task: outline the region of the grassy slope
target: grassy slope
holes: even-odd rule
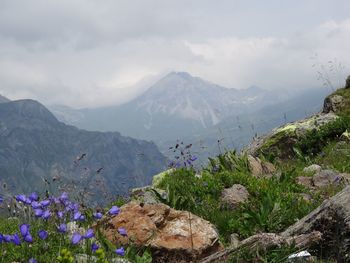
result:
[[[311,131],[295,145],[299,148],[299,153],[291,159],[275,163],[282,175],[268,179],[251,177],[245,156],[238,156],[233,152],[229,152],[211,161],[211,165],[201,173],[202,178],[196,178],[191,170],[178,170],[172,175],[165,178],[163,182],[163,189],[167,190],[171,197],[166,202],[175,208],[189,210],[215,224],[219,231],[222,241],[227,244],[231,233],[236,233],[243,238],[259,232],[277,232],[281,231],[314,209],[326,198],[330,197],[340,190],[343,186],[331,186],[312,193],[296,183],[296,176],[311,176],[302,172],[303,168],[314,163],[321,165],[325,169],[332,169],[342,172],[350,172],[350,144],[341,140],[338,136],[347,129],[350,130],[349,112],[350,106],[350,90],[340,89],[335,94],[341,94],[347,100],[345,105],[338,114],[341,118],[319,129],[316,133]],[[245,186],[251,195],[248,202],[234,211],[224,208],[220,202],[220,195],[222,190],[234,184],[241,184]],[[260,260],[270,262],[282,262],[288,254],[292,252],[294,248],[283,248],[279,250],[268,251]],[[245,259],[258,258],[256,254],[243,252],[235,256],[234,262],[241,262]],[[306,201],[302,198],[301,193],[311,194],[311,201]]]

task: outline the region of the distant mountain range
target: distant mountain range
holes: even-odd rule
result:
[[[109,131],[118,131],[126,135],[141,139],[153,140],[160,148],[162,152],[169,156],[167,149],[179,140],[184,140],[197,146],[196,151],[200,149],[210,149],[211,155],[219,154],[220,148],[229,148],[234,147],[238,149],[249,142],[251,138],[285,122],[301,118],[317,111],[321,108],[323,99],[327,93],[325,89],[302,90],[296,91],[276,90],[272,91],[253,86],[247,89],[229,89],[192,76],[185,72],[171,72],[153,85],[143,93],[131,101],[122,105],[89,109],[81,109],[77,110],[63,106],[53,106],[49,108],[62,121],[88,130]],[[205,159],[208,154],[200,153]]]
[[[42,192],[46,189],[51,192],[55,192],[59,189],[68,191],[85,201],[92,200],[103,202],[111,195],[126,194],[130,188],[149,184],[153,175],[163,170],[166,166],[166,159],[159,151],[154,143],[122,136],[116,132],[94,132],[82,130],[58,121],[50,111],[37,101],[29,100],[10,101],[1,97],[0,108],[0,180],[3,188],[0,192],[9,194],[36,191]]]
[[[171,72],[152,86],[141,95],[129,102],[122,105],[90,109],[75,110],[64,106],[49,107],[55,115],[62,121],[88,130],[111,131],[117,131],[136,138],[149,139],[158,142],[167,140],[200,132],[208,128],[216,125],[229,116],[245,114],[255,111],[265,106],[274,104],[289,98],[289,94],[285,92],[272,92],[256,87],[252,87],[244,90],[228,89],[193,76],[185,72]]]

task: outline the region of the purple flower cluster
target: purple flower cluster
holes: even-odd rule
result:
[[[169,147],[169,150],[171,150],[174,156],[172,161],[169,164],[169,168],[182,168],[180,167],[186,168],[190,168],[194,166],[193,162],[197,161],[197,157],[191,154],[191,150],[192,144],[184,145],[184,143],[178,141],[174,147]]]
[[[70,201],[66,192],[62,193],[59,197],[49,197],[45,199],[40,199],[38,194],[34,192],[27,196],[23,194],[16,195],[15,199],[19,204],[24,206],[31,211],[35,218],[43,220],[43,222],[47,222],[49,220],[54,220],[55,224],[58,223],[56,228],[58,233],[66,234],[68,231],[67,226],[67,222],[71,221],[75,221],[77,222],[86,220],[86,216],[78,203]],[[0,234],[0,243],[12,243],[19,246],[23,243],[33,243],[35,239],[46,240],[50,237],[51,233],[43,229],[41,229],[36,233],[30,231],[30,224],[21,224],[19,227],[19,232],[14,234]],[[71,244],[75,245],[80,243],[82,240],[94,238],[95,234],[93,229],[87,229],[84,234],[77,232],[73,233],[70,239]],[[112,206],[108,211],[108,215],[112,216],[117,215],[121,212],[119,206]],[[93,215],[94,220],[99,220],[103,217],[103,213],[96,211]],[[125,255],[125,251],[123,247],[121,247],[115,250],[118,255],[123,256]],[[126,229],[122,227],[118,229],[119,234],[123,236],[127,236]],[[94,241],[91,246],[91,251],[95,252],[100,248]],[[33,257],[28,262],[38,262]],[[0,196],[0,204],[4,199]]]
[[[23,242],[29,243],[33,243],[33,238],[30,232],[30,225],[28,224],[20,224],[19,229],[20,235],[17,233],[11,235],[5,234],[0,234],[0,243],[12,243],[18,246]],[[48,234],[49,233],[44,230],[39,230],[37,234],[40,239],[44,240],[48,238]]]

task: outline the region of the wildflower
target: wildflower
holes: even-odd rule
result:
[[[68,200],[68,194],[65,192],[63,192],[59,198],[60,201],[63,202]]]
[[[5,235],[7,234],[3,235],[3,240],[7,243],[11,242],[12,240],[12,236],[10,235]]]
[[[103,215],[101,214],[103,213],[97,212],[93,214],[94,218],[97,219],[101,219]]]
[[[51,215],[51,212],[49,210],[45,210],[42,215],[42,218],[47,220],[47,218],[48,220]]]
[[[35,192],[34,192],[30,194],[28,198],[32,201],[38,201],[39,199],[39,197],[37,193]]]
[[[119,207],[115,206],[111,206],[113,207],[108,211],[110,215],[118,215],[120,211]]]
[[[39,238],[43,240],[47,239],[48,237],[48,232],[44,230],[40,230],[38,233]]]
[[[56,204],[60,204],[61,202],[59,198],[51,198],[51,201]]]
[[[67,225],[65,224],[60,224],[58,228],[58,232],[63,233],[67,232]]]
[[[26,205],[30,205],[32,201],[28,198],[27,197],[24,201],[24,202]]]
[[[37,209],[41,208],[41,204],[39,202],[35,201],[34,200],[31,204],[31,205],[33,209]]]
[[[79,204],[77,203],[70,203],[70,207],[72,211],[73,210],[75,212],[77,212],[79,209]]]
[[[50,205],[51,201],[49,200],[44,200],[40,202],[40,203],[42,207],[46,207]]]
[[[3,203],[4,199],[4,198],[0,196],[0,203]]]
[[[43,214],[43,210],[41,209],[34,209],[34,213],[36,217],[41,217]]]
[[[28,263],[37,263],[37,262],[34,258],[30,258],[32,259],[29,259]]]
[[[12,236],[11,240],[15,245],[19,246],[21,243],[20,239],[18,234],[17,233],[13,235]]]
[[[15,196],[15,199],[19,202],[25,203],[26,199],[26,196],[24,194],[20,194],[20,195]]]
[[[191,162],[192,160],[192,162],[198,159],[197,158],[196,156],[192,156],[190,159]]]
[[[29,225],[27,224],[24,224],[20,225],[20,231],[22,236],[25,237],[29,232]]]
[[[74,221],[75,220],[79,220],[81,216],[81,212],[77,211],[76,211],[73,216]]]
[[[74,245],[79,243],[81,241],[82,237],[79,233],[74,233],[71,239],[71,243]]]
[[[125,251],[123,247],[121,247],[115,250],[116,254],[120,256],[124,256],[125,255]]]
[[[62,219],[64,215],[63,211],[58,211],[57,213],[57,217],[61,219],[61,217]]]
[[[127,236],[127,232],[125,228],[121,227],[119,228],[118,229],[119,234],[123,236]]]
[[[85,220],[85,216],[83,215],[82,214],[79,218],[79,221],[84,221]]]
[[[30,234],[29,232],[24,238],[24,242],[25,241],[28,243],[32,243],[33,241],[33,239],[31,235]]]
[[[94,254],[96,251],[97,249],[98,251],[99,247],[96,243],[92,243],[91,245],[91,249]]]
[[[94,237],[94,231],[92,229],[88,229],[85,235],[84,236],[85,239],[89,239],[93,237]]]

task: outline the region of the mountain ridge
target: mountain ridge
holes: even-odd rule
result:
[[[52,187],[54,178],[61,182],[60,187],[67,188],[67,191],[77,194],[79,189],[92,194],[122,195],[127,193],[128,189],[149,183],[153,175],[164,169],[166,165],[166,160],[154,143],[123,136],[116,132],[101,132],[85,131],[58,121],[42,104],[33,100],[21,100],[0,104],[0,179],[2,183],[6,183],[9,193],[27,192],[37,190],[41,191]],[[98,182],[103,185],[103,190],[97,186]],[[49,191],[56,191],[59,189],[49,189]]]

